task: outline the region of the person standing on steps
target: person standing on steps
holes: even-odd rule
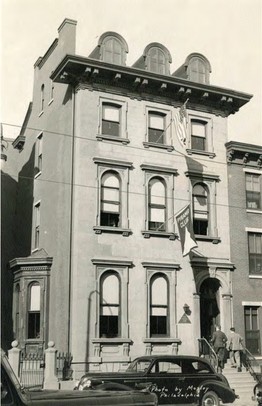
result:
[[[226,345],[227,341],[227,337],[224,332],[221,331],[221,326],[216,326],[216,330],[213,334],[211,341],[218,358],[218,372],[221,373],[224,367],[225,357]]]
[[[243,349],[243,339],[239,334],[235,332],[235,328],[231,326],[230,330],[230,334],[228,342],[228,349],[230,353],[231,368],[232,367],[237,367],[238,372],[242,372],[242,361],[241,356]]]

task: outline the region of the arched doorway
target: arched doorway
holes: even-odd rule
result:
[[[215,329],[215,325],[220,323],[220,310],[219,293],[219,289],[221,286],[220,281],[216,278],[208,278],[203,281],[200,287],[200,319],[201,337],[205,337],[209,342]]]

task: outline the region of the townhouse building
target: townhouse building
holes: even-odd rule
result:
[[[51,45],[46,54],[35,62],[33,97],[28,109],[21,133],[13,143],[20,166],[17,199],[17,252],[8,264],[14,276],[13,291],[13,317],[15,337],[27,351],[40,350],[52,339],[60,350],[73,352],[75,370],[80,374],[87,368],[98,369],[119,367],[138,355],[156,353],[174,354],[179,353],[198,354],[198,337],[209,339],[217,322],[227,333],[233,322],[233,299],[232,284],[235,268],[230,255],[230,230],[226,149],[228,116],[235,113],[251,99],[251,95],[210,84],[211,66],[207,58],[197,53],[190,54],[183,65],[171,73],[172,56],[164,45],[154,42],[146,46],[141,57],[131,66],[127,65],[128,44],[122,36],[114,32],[101,34],[96,48],[87,56],[76,56],[76,20],[65,19],[58,30],[59,36]],[[176,213],[190,203],[197,247],[183,258],[175,217]],[[185,102],[187,113],[187,137],[184,145],[179,140],[176,121]]]
[[[258,359],[262,360],[261,353],[262,349],[261,344],[262,308],[262,270],[262,146],[232,141],[226,143],[228,166],[228,182],[231,259],[235,266],[235,271],[233,275],[233,316],[235,328],[242,336],[245,340],[245,344],[248,350]]]

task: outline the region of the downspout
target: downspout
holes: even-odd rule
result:
[[[72,260],[73,238],[73,216],[74,194],[74,171],[75,149],[75,90],[73,87],[72,96],[73,100],[72,107],[72,145],[71,168],[71,180],[70,213],[70,225],[69,236],[70,240],[69,245],[69,265],[68,284],[69,288],[68,293],[68,335],[67,340],[68,346],[67,350],[70,354],[71,346],[71,315],[72,307],[71,303],[72,295],[72,266],[73,268]]]

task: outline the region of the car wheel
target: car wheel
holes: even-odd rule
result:
[[[207,391],[209,392],[205,393],[203,397],[202,396],[201,406],[219,406],[220,404],[219,398],[218,397],[216,393],[212,391]]]

